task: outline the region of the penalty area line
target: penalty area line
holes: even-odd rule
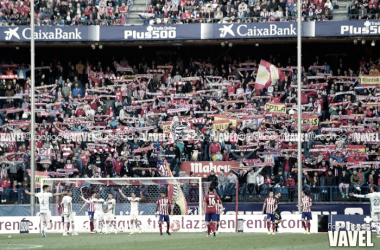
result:
[[[0,249],[4,250],[8,250],[29,249],[34,249],[41,248],[44,246],[42,245],[36,245],[20,244],[0,244]]]

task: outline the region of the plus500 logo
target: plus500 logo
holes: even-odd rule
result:
[[[130,40],[131,39],[169,39],[176,38],[176,28],[174,27],[156,27],[148,26],[146,32],[140,32],[133,30],[128,30],[124,32],[124,39]]]

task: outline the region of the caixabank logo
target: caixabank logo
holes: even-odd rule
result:
[[[342,25],[340,31],[341,35],[379,35],[380,33],[380,21],[370,21],[368,20],[363,23],[362,23],[359,25]]]
[[[82,40],[82,35],[78,28],[76,28],[70,31],[65,31],[60,28],[54,28],[47,30],[42,30],[42,29],[34,31],[34,36],[35,40],[49,40],[53,41],[68,40],[74,40],[72,41]],[[30,28],[24,28],[16,27],[14,28],[9,28],[4,31],[5,38],[4,36],[5,41],[19,41],[30,40],[32,35]]]
[[[134,30],[125,30],[124,33],[124,39],[129,40],[138,40],[153,39],[151,40],[158,39],[160,40],[165,39],[172,39],[177,38],[177,28],[174,26],[147,26],[146,28],[144,27],[139,27]]]
[[[331,221],[328,225],[328,231],[329,243],[330,247],[374,247],[374,244],[372,240],[372,231],[376,229],[371,217],[367,216],[363,216],[357,215],[353,216],[339,215],[333,215]]]
[[[250,37],[281,37],[296,36],[297,34],[296,25],[292,23],[293,24],[283,24],[279,25],[275,24],[268,24],[270,25],[260,23],[260,25],[244,24],[237,25],[235,24],[227,25],[223,25],[223,27],[218,29],[220,33],[219,36],[221,38],[229,38]]]

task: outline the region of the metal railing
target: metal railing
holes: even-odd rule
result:
[[[362,190],[358,191],[354,186],[350,185],[347,190],[343,187],[343,196],[340,190],[339,186],[325,186],[311,187],[305,184],[302,188],[307,190],[308,194],[313,200],[313,202],[358,202],[367,201],[366,199],[362,199],[349,196],[349,193],[364,194],[368,194],[369,190],[369,186],[363,186],[359,188]],[[269,191],[280,192],[282,196],[280,200],[284,202],[297,202],[298,194],[297,196],[298,190],[297,185],[293,187],[274,187],[262,186],[261,189],[254,186],[244,185],[239,187],[239,192],[238,196],[239,202],[260,202],[264,201],[265,197],[268,196]],[[231,189],[227,189],[227,195],[232,197],[236,195],[236,192]]]
[[[379,13],[370,14],[366,14],[368,15],[364,17],[360,17],[362,16],[358,14],[351,14],[349,10],[347,15],[349,20],[357,20],[362,19],[360,20],[374,19],[379,17],[380,15]],[[378,20],[377,18],[376,20]]]
[[[181,24],[206,23],[243,23],[260,22],[267,19],[268,21],[269,17],[244,17],[242,18],[236,18],[232,20],[230,18],[229,20],[218,18],[201,18],[191,19],[171,18],[126,18],[126,20],[139,20],[143,19],[145,25],[152,24],[162,25],[177,24],[181,21]],[[36,26],[79,26],[102,25],[123,25],[120,19],[87,20],[86,18],[80,18],[82,19],[68,21],[56,19],[56,20],[45,19],[45,20],[36,19]],[[26,20],[22,20],[12,21],[3,20],[0,24],[0,26],[25,26],[30,25],[30,21]],[[296,22],[296,17],[284,17],[275,21],[277,22]],[[327,16],[322,16],[327,18],[332,21],[333,15]],[[315,20],[318,21],[319,19]]]

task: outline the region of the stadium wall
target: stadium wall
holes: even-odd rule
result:
[[[370,209],[369,205],[361,203],[360,204],[346,203],[335,204],[331,203],[327,204],[320,204],[314,203],[312,209],[314,213],[319,214],[329,215],[333,214],[344,215],[370,215]],[[0,216],[30,216],[30,206],[26,205],[18,205],[16,206],[0,206]],[[248,215],[260,213],[262,209],[262,203],[239,203],[239,214],[244,215]],[[292,203],[288,204],[281,203],[281,210],[283,214],[290,214],[292,211],[297,210],[296,205]],[[148,211],[154,211],[156,204],[141,204],[139,206],[141,214],[146,214],[151,212]],[[235,215],[235,211],[236,203],[224,203],[225,211],[225,215]],[[129,204],[116,204],[116,214],[123,214],[127,211],[129,211]],[[198,214],[197,210],[197,206],[192,206],[190,203],[188,207],[190,215]],[[53,215],[57,215],[57,209],[56,205],[52,205]],[[36,211],[39,211],[39,207],[40,206],[36,205]],[[79,207],[83,206],[81,203]]]
[[[270,22],[266,23],[248,23],[232,24],[228,25],[224,24],[205,24],[152,26],[148,25],[138,26],[37,26],[34,35],[36,42],[92,42],[97,41],[101,42],[140,41],[202,40],[245,39],[286,38],[295,38],[297,35],[297,26],[295,22],[279,22],[277,23]],[[302,36],[306,38],[321,37],[328,37],[379,36],[380,32],[380,22],[376,20],[358,20],[356,21],[309,22],[302,23]],[[31,32],[29,26],[9,26],[7,27],[0,27],[0,42],[26,42],[30,40]]]

